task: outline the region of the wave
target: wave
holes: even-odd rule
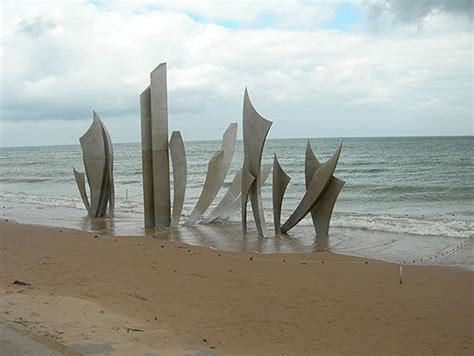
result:
[[[49,181],[52,179],[46,178],[0,178],[0,182],[7,183],[39,183]]]
[[[464,195],[474,191],[474,186],[468,186],[456,187],[438,184],[435,184],[426,186],[418,185],[394,185],[380,186],[360,185],[356,188],[368,188],[375,192],[384,193],[414,193],[412,194],[428,193],[432,195],[436,194],[455,193],[461,193]]]
[[[116,178],[116,183],[119,183],[123,185],[132,184],[138,184],[142,183],[142,180],[138,179],[124,180],[120,180]]]
[[[463,220],[445,216],[429,217],[415,217],[385,214],[368,214],[341,212],[334,212],[330,227],[364,230],[382,231],[391,233],[430,236],[439,236],[461,238],[474,238],[474,219],[470,220]],[[85,210],[83,204],[80,198],[67,197],[55,197],[43,196],[20,193],[14,193],[0,192],[0,201],[5,202],[11,202],[29,205],[33,205],[39,208],[44,207],[62,207]],[[134,216],[138,214],[143,214],[143,203],[139,200],[125,200],[118,199],[116,202],[116,211],[125,214],[131,214]],[[300,222],[300,226],[306,226],[311,227],[312,223],[310,215]],[[273,218],[271,209],[266,209],[266,220],[271,222]],[[184,216],[191,211],[193,205],[189,203],[184,206]],[[240,218],[240,212],[237,212],[228,220],[237,222]],[[292,212],[284,211],[282,221]]]
[[[345,173],[349,174],[356,173],[378,173],[387,172],[391,171],[395,169],[395,166],[393,169],[385,168],[366,168],[368,169],[360,168],[349,168],[345,167],[347,168],[338,168],[337,171],[339,173]]]
[[[371,230],[414,235],[432,236],[441,236],[463,238],[474,238],[474,221],[460,220],[443,218],[441,219],[409,217],[396,215],[377,215],[346,213],[335,213],[331,222],[331,227],[352,228],[366,230]],[[312,224],[312,221],[305,221],[306,224]]]

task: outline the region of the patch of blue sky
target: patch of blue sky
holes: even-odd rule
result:
[[[274,23],[275,19],[272,15],[264,13],[262,13],[254,20],[249,24],[249,27],[256,28],[268,28],[275,24]]]
[[[230,29],[239,29],[241,24],[237,21],[228,20],[220,19],[212,19],[212,20],[205,18],[205,17],[190,13],[185,13],[190,17],[196,22],[204,24],[212,23]]]
[[[335,14],[333,20],[328,23],[323,27],[340,31],[345,31],[349,30],[353,27],[358,24],[362,21],[363,16],[359,8],[349,3],[342,3],[337,6]]]
[[[258,16],[254,19],[250,21],[246,22],[242,22],[238,21],[221,19],[209,19],[195,14],[187,13],[194,21],[205,24],[208,23],[213,23],[224,27],[233,30],[245,28],[259,29],[272,27],[274,24],[274,17],[271,15],[263,13]]]

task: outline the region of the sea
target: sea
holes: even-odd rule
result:
[[[266,141],[262,161],[263,165],[271,165],[275,153],[282,167],[291,178],[283,201],[282,222],[286,220],[305,194],[304,170],[305,148],[309,139],[319,161],[323,162],[333,154],[341,141],[344,147],[334,175],[346,182],[334,208],[329,237],[316,237],[310,216],[305,218],[287,235],[258,238],[254,227],[244,236],[240,230],[240,210],[224,220],[207,225],[198,223],[195,227],[180,226],[177,231],[147,230],[143,229],[143,202],[140,143],[114,143],[114,172],[116,203],[114,219],[96,220],[88,219],[77,189],[72,169],[83,170],[81,145],[0,148],[0,203],[2,216],[23,223],[68,227],[118,235],[137,236],[146,234],[156,238],[172,239],[222,250],[236,251],[247,250],[263,253],[274,252],[303,252],[314,253],[326,250],[340,253],[401,263],[418,264],[453,265],[474,269],[474,136],[457,137],[406,137],[270,139]],[[201,192],[210,158],[220,147],[221,141],[185,141],[188,164],[188,179],[182,223],[192,210]],[[232,164],[223,186],[208,212],[220,201],[243,162],[243,141],[237,141]],[[269,232],[273,231],[271,174],[262,187],[263,202]],[[249,221],[252,228],[253,220],[250,215]]]

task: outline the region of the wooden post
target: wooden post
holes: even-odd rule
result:
[[[400,279],[400,285],[404,284],[403,283],[403,263],[404,262],[400,263],[399,271]]]

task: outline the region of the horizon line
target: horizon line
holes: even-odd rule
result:
[[[266,142],[267,141],[276,140],[284,140],[307,139],[327,139],[350,138],[422,138],[461,137],[474,137],[474,132],[473,134],[445,135],[384,135],[362,136],[325,136],[303,137],[285,137],[267,138]],[[46,145],[4,146],[0,145],[0,149],[17,148],[24,148],[45,147],[68,146],[78,146],[81,144],[79,142],[75,144],[71,143],[67,144],[52,144]],[[223,140],[222,139],[190,139],[184,142],[200,142],[219,141]],[[112,144],[138,144],[142,141],[127,141],[125,142],[112,142]],[[244,141],[241,139],[237,139],[237,141]]]

